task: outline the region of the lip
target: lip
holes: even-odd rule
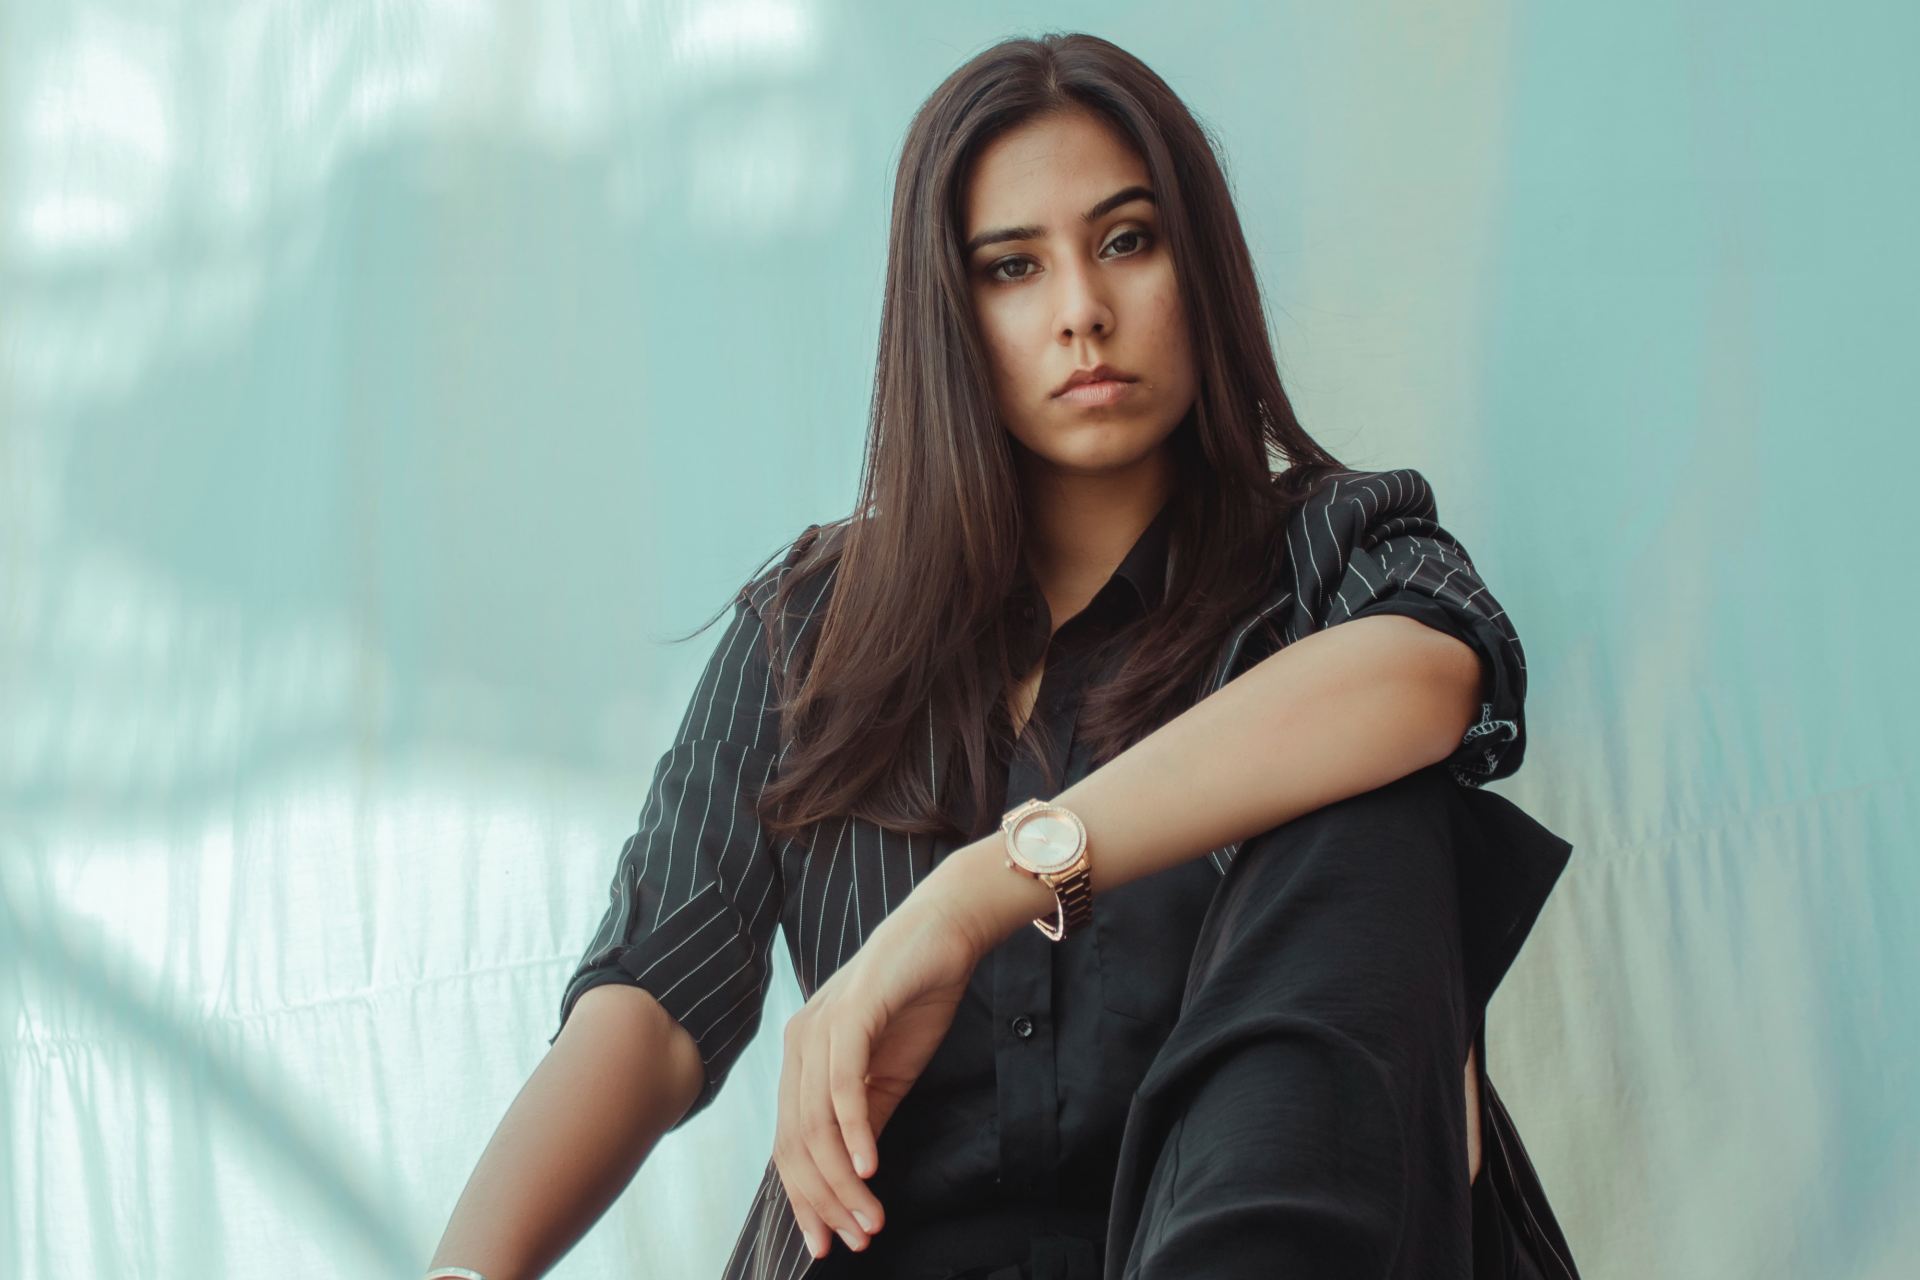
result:
[[[1135,385],[1132,381],[1117,379],[1101,379],[1077,384],[1056,395],[1055,399],[1080,407],[1096,407],[1114,404],[1132,391]]]
[[[1055,389],[1054,396],[1065,395],[1077,387],[1104,381],[1133,383],[1137,376],[1103,362],[1089,368],[1076,370],[1065,382]]]

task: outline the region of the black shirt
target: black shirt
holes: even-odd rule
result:
[[[878,1138],[881,1163],[870,1185],[888,1214],[888,1231],[900,1234],[924,1217],[959,1215],[995,1204],[1052,1204],[1105,1214],[1132,1092],[1176,1019],[1187,966],[1219,874],[1205,860],[1193,860],[1095,896],[1092,924],[1056,943],[1031,926],[1016,930],[978,965],[948,1036]],[[1003,768],[1000,813],[1032,797],[1049,798],[1091,771],[1086,749],[1073,735],[1085,688],[1115,666],[1123,653],[1098,643],[1157,605],[1162,596],[1171,506],[1162,509],[1091,601],[1053,633],[1047,600],[1024,571],[1008,605],[1016,673],[1028,671],[1044,650],[1045,672],[1018,751],[1003,730],[994,739]],[[1028,744],[1050,741],[1058,786],[1051,789]]]
[[[763,831],[753,803],[782,758],[767,625],[778,585],[811,539],[842,536],[842,525],[808,528],[778,568],[746,584],[648,787],[638,826],[616,857],[603,916],[561,994],[562,1027],[583,992],[606,982],[644,986],[693,1037],[706,1072],[703,1087],[675,1131],[704,1114],[761,1024],[773,942],[783,940],[804,998],[816,991],[940,860],[965,841],[899,832],[846,815],[776,839]],[[883,1158],[873,1184],[890,1217],[886,1234],[915,1216],[1018,1194],[1085,1206],[1106,1201],[1129,1097],[1173,1021],[1206,901],[1239,850],[1236,843],[1097,896],[1092,927],[1058,944],[1026,926],[982,961],[947,1039],[879,1138]],[[1322,478],[1277,536],[1264,595],[1222,635],[1204,697],[1285,643],[1364,614],[1405,613],[1464,640],[1483,660],[1482,712],[1445,763],[1466,789],[1513,774],[1524,758],[1526,666],[1518,635],[1458,541],[1438,523],[1433,493],[1418,470],[1336,471]],[[1164,599],[1170,508],[1149,525],[1091,604],[1056,633],[1033,716],[1053,726],[1056,751],[1066,751],[1063,787],[1090,770],[1072,731],[1096,642],[1124,619]],[[1462,910],[1470,999],[1480,1008],[1520,947],[1560,868],[1543,850],[1514,843],[1463,871]],[[797,1280],[814,1266],[770,1158],[724,1272],[727,1280]],[[795,592],[788,613],[800,632],[777,658],[789,665],[804,633],[821,625],[838,561]],[[1026,575],[1010,599],[1032,655],[1048,643],[1045,600]],[[1039,768],[1003,742],[1005,808],[1040,793]],[[951,760],[928,710],[925,761],[936,798]]]

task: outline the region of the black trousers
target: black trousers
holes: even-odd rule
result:
[[[1463,1071],[1480,1019],[1467,1004],[1453,840],[1453,781],[1431,768],[1308,813],[1245,843],[1210,906],[1191,965],[1182,1014],[1135,1096],[1127,1123],[1105,1248],[1107,1280],[1160,1280],[1173,1277],[1359,1277],[1469,1280],[1474,1256]]]
[[[975,1280],[1484,1280],[1574,1276],[1569,1253],[1502,1109],[1500,1133],[1492,1129],[1484,1058],[1483,997],[1470,977],[1462,929],[1460,858],[1477,855],[1467,845],[1495,834],[1437,765],[1303,815],[1245,842],[1209,906],[1191,964],[1181,1014],[1137,1090],[1126,1124],[1106,1228],[1014,1213],[893,1242],[888,1274]],[[1480,1047],[1483,1168],[1469,1184],[1464,1074],[1469,1046]],[[968,1266],[986,1241],[1028,1240],[1027,1260]]]

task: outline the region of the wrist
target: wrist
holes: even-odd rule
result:
[[[1023,871],[1009,867],[1003,837],[998,832],[957,848],[941,861],[914,892],[927,894],[931,904],[948,913],[983,956],[1030,922],[1050,914],[1058,906],[1054,891]]]

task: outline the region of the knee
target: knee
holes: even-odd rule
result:
[[[1327,841],[1375,848],[1407,842],[1443,842],[1451,836],[1457,783],[1438,765],[1412,772],[1380,786],[1312,809],[1243,843],[1243,853],[1256,847],[1291,846]]]
[[[1439,768],[1420,770],[1371,790],[1327,804],[1244,841],[1219,892],[1228,900],[1219,905],[1223,927],[1249,915],[1277,915],[1272,928],[1299,929],[1298,913],[1316,914],[1335,903],[1342,917],[1371,914],[1387,919],[1435,916],[1451,917],[1458,892],[1455,848],[1457,784]]]
[[[1333,802],[1301,817],[1324,815],[1334,819],[1364,815],[1370,820],[1401,820],[1427,829],[1446,818],[1458,786],[1441,765],[1419,769],[1374,788]]]

